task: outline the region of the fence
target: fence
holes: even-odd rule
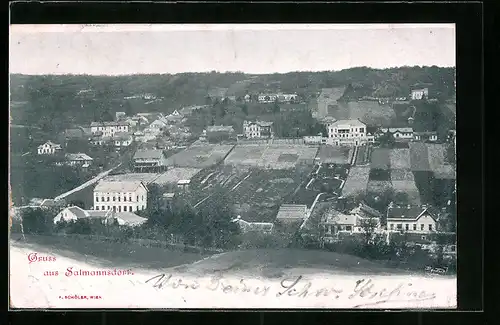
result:
[[[187,245],[184,244],[172,239],[159,240],[136,238],[132,238],[124,239],[116,237],[110,237],[95,235],[69,234],[58,233],[54,233],[49,236],[56,237],[61,237],[82,240],[88,240],[96,242],[126,243],[130,243],[139,245],[144,247],[148,247],[163,248],[181,251],[197,252],[208,253],[213,253],[213,254],[226,252],[225,250],[216,248],[207,248],[195,246]],[[40,235],[35,235],[29,234],[26,236],[42,236]]]

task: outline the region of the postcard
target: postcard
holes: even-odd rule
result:
[[[379,24],[222,24],[10,25],[10,68],[9,177],[10,203],[9,296],[11,309],[127,308],[132,309],[457,309],[456,244],[456,111],[455,26],[451,24]]]

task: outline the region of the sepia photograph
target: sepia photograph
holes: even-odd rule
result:
[[[9,307],[18,309],[143,308],[168,309],[457,309],[456,61],[455,24],[52,24],[41,25],[15,24],[9,25]]]

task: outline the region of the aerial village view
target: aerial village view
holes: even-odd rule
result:
[[[389,65],[385,68],[371,68],[368,62],[360,65],[312,71],[290,68],[289,72],[269,73],[227,72],[210,65],[207,72],[166,72],[110,75],[10,72],[10,144],[11,238],[43,247],[51,247],[108,260],[131,260],[152,267],[169,267],[207,261],[242,268],[265,264],[275,272],[297,265],[330,265],[344,263],[348,270],[377,268],[400,269],[436,275],[456,273],[456,121],[455,67],[436,63]]]

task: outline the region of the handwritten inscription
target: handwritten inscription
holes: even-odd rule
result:
[[[267,285],[257,281],[249,281],[245,279],[233,280],[217,277],[201,280],[189,280],[169,274],[159,274],[147,280],[146,283],[157,289],[164,289],[169,288],[173,289],[196,290],[202,289],[227,294],[250,294],[264,297],[273,294],[276,298],[285,297],[297,297],[302,299],[311,298],[325,298],[337,300],[342,299],[352,301],[355,308],[359,307],[377,305],[393,302],[413,302],[433,300],[437,295],[433,292],[416,289],[412,282],[401,282],[394,286],[390,287],[379,285],[372,279],[360,279],[352,284],[337,284],[333,283],[328,286],[319,286],[301,276],[282,279],[278,285]]]

